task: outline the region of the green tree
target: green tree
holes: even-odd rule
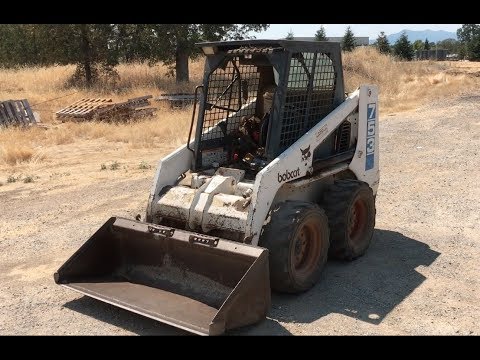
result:
[[[289,40],[293,40],[294,38],[294,34],[292,30],[290,28],[290,30],[287,34],[285,38],[285,39]]]
[[[153,53],[157,50],[152,45],[157,45],[154,40],[156,36],[153,28],[152,30],[152,25],[146,24],[117,24],[114,26],[115,38],[114,45],[119,57],[120,61],[128,62],[135,61],[146,61],[152,59]]]
[[[19,65],[38,65],[44,63],[46,53],[43,48],[38,30],[36,25],[24,24],[0,24],[0,66],[7,67],[11,67]]]
[[[170,67],[171,74],[175,74],[176,82],[189,82],[189,58],[194,58],[200,54],[200,50],[195,44],[199,42],[249,38],[249,33],[261,31],[268,28],[269,24],[120,24],[115,26],[117,37],[116,46],[120,49],[119,58],[125,61],[147,60],[151,63],[158,61],[162,61]]]
[[[480,61],[480,34],[476,34],[478,35],[474,35],[467,45],[467,49],[468,59],[474,61]]]
[[[480,60],[480,25],[474,24],[463,24],[461,28],[457,30],[457,36],[461,43],[463,49],[458,52],[463,55],[464,54],[467,59],[472,60]]]
[[[194,44],[203,41],[213,41],[248,38],[250,32],[257,32],[268,28],[269,24],[61,24],[39,24],[35,25],[21,24],[0,24],[0,66],[8,67],[22,65],[77,64],[74,79],[83,79],[86,86],[91,86],[101,73],[112,73],[119,61],[163,61],[170,67],[178,82],[189,80],[188,59],[200,55],[200,49]]]
[[[258,32],[268,28],[269,24],[159,24],[150,26],[151,31],[150,42],[152,49],[152,53],[150,59],[163,61],[174,70],[177,82],[189,82],[189,71],[188,62],[189,58],[199,55],[200,50],[194,43],[205,41],[216,41],[233,39],[238,40],[248,38],[250,32]]]
[[[460,42],[467,43],[472,40],[472,38],[476,35],[480,33],[480,25],[474,24],[463,24],[461,28],[457,30],[457,36]]]
[[[380,53],[389,54],[390,52],[390,45],[388,40],[387,37],[383,31],[382,31],[377,38],[374,44],[374,46],[378,49]]]
[[[439,49],[445,49],[449,51],[449,53],[454,54],[458,54],[460,50],[460,46],[461,46],[460,42],[454,39],[451,38],[440,41],[436,43]]]
[[[315,36],[315,40],[318,41],[327,41],[327,39],[325,29],[323,25],[321,25],[319,29],[316,31]]]
[[[1,25],[0,30],[0,63],[4,66],[29,65],[72,64],[77,64],[75,75],[77,79],[83,78],[86,85],[90,86],[96,79],[100,71],[111,71],[118,62],[117,53],[110,45],[114,39],[113,24],[64,24],[60,25],[46,24],[15,24],[13,25]]]
[[[424,49],[424,42],[421,40],[415,40],[415,41],[412,46],[415,51]]]
[[[348,26],[345,33],[344,37],[342,39],[341,46],[343,51],[352,51],[356,46],[356,44],[354,34],[350,26]]]
[[[413,47],[409,40],[408,41],[408,36],[403,32],[400,37],[395,43],[393,47],[394,51],[394,54],[398,57],[403,60],[407,60],[409,61],[413,59],[414,53]]]
[[[45,48],[49,53],[49,61],[65,64],[76,64],[77,66],[73,78],[76,83],[83,78],[86,86],[89,87],[97,80],[100,73],[111,73],[118,62],[118,53],[115,48],[111,46],[115,39],[114,25],[110,24],[63,24],[59,25],[39,25],[39,31],[42,37],[50,39],[44,42]]]
[[[424,50],[429,50],[431,49],[431,45],[428,40],[428,38],[426,38],[424,44]]]

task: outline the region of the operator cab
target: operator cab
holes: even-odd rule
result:
[[[206,57],[205,70],[206,77],[202,86],[203,92],[199,105],[195,147],[191,149],[194,154],[193,171],[214,170],[219,167],[230,167],[245,170],[247,178],[254,179],[256,174],[321,120],[345,99],[339,44],[327,42],[309,42],[282,40],[247,40],[243,41],[199,43]],[[328,157],[338,153],[338,131],[316,149],[305,149],[305,154],[317,158]]]

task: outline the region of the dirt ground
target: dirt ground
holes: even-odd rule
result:
[[[381,117],[381,177],[377,203],[377,218],[374,239],[367,255],[351,263],[329,262],[320,282],[311,290],[299,296],[273,295],[269,317],[260,324],[229,332],[234,335],[401,334],[480,334],[480,185],[480,92],[426,105],[414,111]],[[53,280],[53,273],[92,233],[112,215],[132,217],[144,211],[157,160],[173,149],[131,149],[126,146],[90,140],[78,145],[59,145],[49,150],[47,162],[29,165],[21,170],[35,174],[34,183],[5,183],[6,173],[1,174],[0,194],[0,334],[135,334],[182,335],[187,333],[174,328],[81,295],[56,285]],[[110,164],[118,161],[118,169],[110,170]],[[106,170],[100,170],[102,162],[106,164]]]

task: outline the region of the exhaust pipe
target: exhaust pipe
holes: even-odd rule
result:
[[[265,318],[271,302],[267,249],[153,224],[116,217],[112,217],[53,275],[56,283],[91,297],[156,320],[201,335],[219,335],[227,330],[255,323]]]

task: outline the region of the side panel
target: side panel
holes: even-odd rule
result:
[[[378,118],[378,90],[377,86],[371,85],[365,85],[360,88],[358,126],[358,137],[356,151],[349,168],[356,175],[359,180],[366,181],[372,189],[375,196],[379,183],[379,129]]]
[[[189,170],[193,160],[193,155],[191,151],[187,149],[186,144],[168,155],[166,157],[159,161],[151,190],[149,197],[146,214],[146,218],[148,222],[152,222],[152,208],[158,200],[160,191],[167,185],[174,185],[179,176]],[[192,147],[194,143],[193,140],[190,145]]]
[[[359,91],[358,90],[353,93],[339,106],[305,134],[291,146],[270,163],[270,164],[257,174],[252,196],[251,204],[247,218],[247,223],[245,235],[247,241],[254,245],[258,244],[260,233],[268,213],[275,197],[280,187],[286,182],[303,177],[312,172],[312,158],[311,154],[305,154],[305,149],[309,148],[313,149],[321,143],[357,108],[358,104]]]

